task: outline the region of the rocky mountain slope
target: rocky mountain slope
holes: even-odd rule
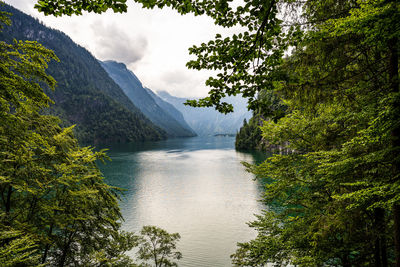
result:
[[[183,137],[194,136],[196,135],[184,120],[182,114],[171,105],[159,98],[149,89],[144,87],[140,81],[133,72],[128,69],[125,64],[114,61],[105,61],[100,63],[114,81],[118,84],[134,105],[140,109],[144,115],[148,118],[155,124],[161,128],[171,137]]]
[[[239,97],[232,97],[225,99],[234,105],[234,112],[226,115],[218,112],[213,108],[194,108],[183,104],[187,99],[173,96],[164,91],[158,92],[159,97],[171,104],[183,114],[184,118],[191,128],[200,136],[224,134],[236,134],[242,125],[245,118],[248,119],[253,115],[247,109],[246,105],[246,100]]]
[[[122,90],[108,75],[97,60],[84,48],[78,45],[62,32],[46,27],[37,20],[8,5],[1,5],[0,10],[12,13],[12,26],[6,26],[0,34],[0,40],[10,42],[14,39],[36,41],[55,52],[61,62],[53,62],[49,64],[48,72],[57,80],[58,84],[55,91],[45,91],[56,102],[49,111],[52,114],[58,115],[63,121],[64,126],[76,124],[76,135],[81,142],[94,144],[99,143],[124,142],[150,140],[157,140],[166,138],[166,132],[152,123],[131,101]]]

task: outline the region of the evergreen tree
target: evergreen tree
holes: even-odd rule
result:
[[[13,23],[0,32],[0,40],[10,43],[15,39],[19,40],[36,41],[54,52],[60,60],[59,62],[50,62],[47,71],[57,82],[57,90],[53,90],[43,87],[45,94],[55,102],[42,110],[42,113],[54,115],[62,119],[62,127],[68,127],[72,125],[76,125],[73,130],[76,138],[83,144],[99,144],[133,142],[149,140],[158,140],[166,138],[165,132],[150,122],[142,113],[129,99],[118,85],[110,78],[97,60],[87,50],[73,42],[70,38],[63,33],[45,26],[37,20],[8,5],[0,5],[0,10],[11,13]]]
[[[59,126],[60,120],[56,117],[40,114],[41,110],[52,102],[43,91],[43,87],[55,88],[55,80],[46,73],[47,63],[51,60],[58,60],[54,53],[36,42],[24,41],[15,41],[10,44],[0,41],[0,219],[0,262],[2,266],[24,265],[28,266],[37,265],[41,263],[60,266],[73,265],[122,264],[126,266],[133,262],[123,254],[136,244],[132,234],[121,233],[119,229],[121,217],[117,196],[118,189],[105,184],[103,177],[96,165],[96,161],[104,159],[104,151],[96,152],[90,147],[80,147],[72,132],[72,127],[63,129]],[[1,11],[1,23],[9,23],[8,14]],[[104,257],[99,257],[100,251]]]
[[[256,240],[241,244],[233,259],[235,264],[245,266],[261,266],[269,262],[285,265],[296,264],[307,266],[379,266],[400,265],[400,181],[399,177],[400,125],[399,66],[400,2],[393,0],[368,0],[298,1],[286,0],[246,1],[235,8],[227,1],[198,0],[176,1],[161,1],[135,0],[147,8],[170,6],[182,14],[191,13],[198,15],[205,14],[213,18],[216,24],[227,27],[242,26],[242,32],[224,38],[218,34],[215,39],[188,50],[198,58],[188,63],[188,68],[217,70],[219,74],[208,79],[206,84],[211,87],[208,97],[188,103],[195,106],[213,106],[221,112],[232,112],[232,105],[220,101],[227,95],[241,94],[249,98],[250,108],[257,109],[260,105],[256,94],[263,90],[272,91],[280,97],[288,107],[288,112],[280,120],[266,122],[262,130],[265,140],[279,144],[287,141],[295,153],[288,155],[275,155],[259,166],[248,166],[252,172],[271,180],[266,189],[265,201],[271,208],[250,225],[259,230]],[[36,7],[43,12],[56,15],[78,13],[82,10],[101,12],[113,6],[118,12],[127,9],[123,1],[105,3],[98,1],[84,1],[42,0]]]

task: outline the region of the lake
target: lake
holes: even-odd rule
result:
[[[262,154],[237,152],[234,148],[235,137],[202,137],[171,139],[165,141],[118,145],[111,146],[108,154],[112,160],[101,167],[108,183],[126,189],[120,205],[125,220],[123,224],[123,230],[138,232],[145,225],[156,225],[170,232],[178,232],[181,236],[177,249],[183,254],[183,258],[178,262],[178,266],[231,266],[230,255],[236,251],[236,242],[243,242],[254,238],[256,234],[254,230],[248,227],[246,223],[254,219],[254,214],[260,214],[263,207],[259,200],[263,191],[261,183],[253,180],[254,176],[246,171],[241,161],[254,162],[262,159]]]

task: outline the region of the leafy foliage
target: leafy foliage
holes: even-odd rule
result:
[[[51,14],[56,16],[78,14],[82,14],[82,10],[86,10],[90,12],[100,13],[104,12],[108,9],[113,9],[114,12],[126,12],[127,10],[126,0],[116,0],[106,1],[98,0],[75,2],[77,1],[72,2],[67,0],[59,0],[55,1],[51,0],[49,1],[40,1],[34,6],[40,11],[47,15]]]
[[[37,245],[34,238],[28,235],[24,235],[24,233],[13,230],[7,231],[9,230],[2,229],[0,232],[0,244],[3,244],[0,248],[0,264],[3,266],[31,265],[33,265],[38,262],[39,257],[40,256],[36,254],[37,250]]]
[[[280,71],[284,71],[286,78],[275,84],[273,90],[283,98],[289,109],[286,115],[277,121],[266,121],[262,127],[263,139],[278,145],[286,144],[296,152],[285,156],[274,155],[259,166],[247,166],[259,176],[269,178],[264,200],[271,208],[250,225],[256,228],[259,234],[257,238],[247,243],[242,243],[233,258],[235,265],[250,266],[272,262],[283,265],[294,264],[305,266],[331,265],[338,266],[387,266],[394,264],[398,248],[394,249],[398,232],[396,218],[399,191],[398,168],[398,108],[399,104],[398,69],[394,71],[392,67],[398,65],[398,58],[393,57],[400,45],[389,46],[399,33],[399,5],[392,2],[364,1],[353,3],[346,1],[340,7],[317,1],[305,2],[303,16],[312,27],[304,31],[304,38],[289,57],[282,62]]]
[[[177,263],[173,262],[174,259],[178,260],[182,258],[182,254],[176,250],[176,242],[180,239],[180,235],[177,233],[170,234],[164,230],[155,226],[144,226],[140,232],[141,236],[139,243],[139,249],[137,253],[138,259],[146,261],[150,260],[154,261],[155,267],[170,266],[178,266]]]
[[[282,150],[287,151],[287,144],[282,144],[282,146],[277,146],[270,140],[267,142],[262,136],[260,127],[266,119],[267,121],[275,122],[286,114],[287,107],[272,91],[268,91],[264,90],[258,94],[258,108],[253,113],[253,117],[248,121],[250,122],[245,121],[236,136],[235,144],[235,148],[241,150],[260,150],[272,152],[280,151],[281,153]]]
[[[166,133],[149,121],[129,99],[119,87],[107,74],[96,59],[86,50],[76,44],[63,33],[46,27],[31,17],[5,4],[0,8],[12,14],[13,24],[9,27],[5,27],[0,35],[0,39],[11,43],[13,39],[37,41],[47,48],[52,49],[61,62],[49,63],[48,71],[57,81],[57,90],[53,91],[46,88],[44,92],[56,103],[43,111],[47,114],[55,115],[61,118],[63,126],[67,127],[76,124],[74,131],[81,143],[92,144],[118,142],[125,142],[149,140],[159,140],[166,137]]]
[[[29,265],[29,266],[43,264],[60,266],[85,264],[89,265],[112,264],[117,265],[122,262],[125,267],[132,262],[123,254],[135,245],[130,235],[121,233],[119,229],[121,217],[117,196],[119,190],[104,183],[102,175],[96,165],[96,161],[101,160],[105,157],[104,151],[95,152],[91,147],[80,147],[72,132],[72,127],[64,128],[59,127],[60,120],[56,117],[40,114],[41,110],[49,106],[51,100],[42,89],[42,85],[52,89],[55,85],[55,80],[45,72],[50,60],[58,60],[54,53],[36,42],[28,41],[15,41],[10,44],[0,42],[0,211],[0,261],[2,266]],[[107,255],[100,260],[97,256],[102,250]]]
[[[249,123],[248,124],[246,120],[243,121],[243,125],[240,129],[236,136],[235,143],[235,148],[238,150],[244,150],[261,149],[261,145],[262,138],[261,134],[260,125],[258,124],[260,120],[259,117],[252,116],[254,117],[250,119]]]
[[[211,89],[207,98],[187,102],[194,106],[214,107],[224,113],[232,111],[232,106],[221,101],[224,96],[241,94],[249,99],[250,108],[256,110],[262,103],[257,100],[257,93],[266,90],[278,95],[289,108],[283,118],[266,122],[262,128],[264,140],[282,145],[286,142],[295,153],[287,155],[275,155],[258,166],[248,166],[249,170],[270,181],[266,189],[265,201],[270,207],[251,224],[258,232],[257,238],[249,242],[239,244],[238,252],[232,256],[234,264],[242,266],[261,266],[273,262],[279,265],[297,264],[304,266],[379,266],[400,265],[400,123],[399,68],[400,2],[392,0],[371,0],[295,1],[289,0],[245,1],[235,7],[228,1],[193,0],[181,1],[172,0],[164,1],[135,0],[147,8],[170,6],[182,14],[191,13],[198,15],[205,14],[214,19],[215,23],[224,27],[241,26],[241,32],[224,37],[218,34],[207,43],[192,47],[189,52],[198,57],[187,64],[189,68],[218,70],[218,74],[205,82]]]
[[[194,69],[210,69],[220,71],[215,77],[210,77],[206,83],[211,89],[208,97],[198,100],[191,100],[187,102],[190,106],[214,107],[219,111],[224,113],[233,112],[233,105],[220,101],[226,96],[234,96],[240,94],[249,98],[251,108],[256,108],[256,93],[262,89],[271,87],[277,73],[273,72],[281,62],[284,52],[289,45],[289,37],[297,38],[298,32],[293,28],[286,32],[282,31],[281,20],[276,17],[279,10],[276,1],[246,1],[235,9],[231,8],[230,1],[194,0],[178,1],[174,0],[162,1],[135,0],[145,8],[164,7],[168,5],[182,14],[207,15],[214,19],[215,24],[225,27],[239,26],[248,29],[242,33],[223,38],[220,34],[215,35],[215,39],[189,49],[189,53],[195,55],[197,59],[187,63],[188,67]],[[98,1],[75,1],[66,5],[57,4],[46,14],[80,14],[80,12],[73,12],[73,8],[81,8],[90,11],[90,5],[97,5]],[[47,0],[41,0],[35,7],[39,8],[52,5],[59,1]],[[112,5],[102,4],[103,8],[111,8]]]

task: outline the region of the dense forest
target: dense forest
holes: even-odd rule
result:
[[[12,25],[4,28],[0,35],[1,40],[11,43],[13,39],[20,40],[27,40],[40,42],[43,46],[54,51],[60,62],[53,61],[49,63],[48,73],[57,80],[57,90],[45,90],[46,94],[56,103],[45,111],[49,114],[56,115],[61,118],[64,126],[76,125],[74,131],[81,143],[97,144],[101,143],[122,142],[166,139],[166,133],[146,118],[142,113],[129,99],[114,81],[110,78],[97,60],[85,49],[75,43],[62,32],[48,28],[35,19],[19,11],[8,5],[3,5],[0,9],[12,14]]]
[[[46,93],[55,90],[56,80],[47,73],[48,63],[59,60],[54,52],[34,41],[14,40],[10,43],[0,41],[0,266],[145,266],[151,262],[158,266],[175,266],[175,261],[183,256],[176,250],[176,243],[180,237],[178,233],[170,234],[164,230],[154,226],[144,226],[138,235],[120,230],[122,217],[118,203],[121,189],[106,184],[97,164],[107,158],[103,150],[97,151],[90,147],[80,147],[73,133],[73,126],[65,128],[60,126],[61,122],[60,118],[44,113],[52,101]],[[9,13],[0,10],[0,30],[4,30],[11,23]],[[135,247],[137,251],[135,259],[128,257],[125,253]]]
[[[276,121],[266,120],[261,128],[263,137],[267,142],[288,146],[294,152],[286,155],[274,155],[258,166],[247,165],[258,177],[270,179],[265,192],[264,202],[271,207],[250,224],[259,232],[257,238],[249,242],[239,244],[239,248],[233,256],[233,263],[242,266],[258,266],[273,262],[280,265],[293,264],[307,266],[379,266],[400,265],[400,151],[399,72],[400,2],[379,0],[375,1],[348,0],[330,1],[247,1],[233,8],[229,1],[155,1],[135,0],[147,8],[170,6],[182,14],[209,15],[216,24],[227,27],[241,26],[244,30],[231,36],[216,35],[214,40],[191,48],[189,52],[198,57],[188,63],[188,68],[217,70],[218,74],[205,82],[211,89],[208,97],[187,102],[194,106],[213,106],[221,112],[232,112],[232,105],[220,101],[224,96],[240,94],[249,98],[249,107],[255,110],[259,107],[258,92],[265,90],[273,92],[287,107],[284,116]],[[41,1],[37,8],[47,14],[61,15],[81,12],[82,8],[100,13],[112,7],[119,12],[125,12],[127,7],[122,3],[88,1],[86,6],[59,0],[55,5],[48,5],[49,1]]]
[[[54,53],[36,42],[24,41],[15,41],[11,43],[0,42],[1,59],[0,94],[1,107],[0,118],[0,146],[1,150],[0,179],[1,204],[0,219],[0,265],[5,266],[29,266],[44,263],[63,266],[77,262],[89,262],[95,259],[95,252],[116,262],[125,262],[129,259],[123,255],[123,250],[131,246],[131,236],[120,232],[118,221],[121,217],[118,206],[116,189],[104,184],[102,176],[96,166],[95,161],[104,158],[104,152],[95,152],[90,148],[80,148],[73,136],[72,129],[59,127],[60,120],[56,117],[40,114],[41,110],[49,106],[51,100],[43,91],[42,86],[50,90],[54,89],[56,81],[45,72],[49,61],[58,59]],[[1,12],[1,24],[9,23],[8,13]]]
[[[161,99],[156,99],[157,97],[150,89],[144,88],[141,82],[132,71],[128,70],[125,64],[109,60],[109,61],[99,62],[109,75],[120,87],[136,107],[138,107],[142,113],[156,125],[162,128],[166,132],[169,137],[192,137],[196,135],[192,129],[187,125],[184,119],[179,119],[173,115],[180,112],[168,103],[159,103],[164,101]],[[182,117],[182,113],[177,116]]]
[[[238,150],[264,150],[264,147],[262,143],[262,139],[260,127],[260,123],[262,123],[262,119],[258,116],[254,116],[247,122],[246,118],[243,122],[243,125],[237,133],[235,141],[235,148]]]
[[[266,143],[289,148],[291,153],[275,154],[258,165],[246,164],[247,168],[261,179],[267,180],[263,201],[269,207],[250,224],[257,232],[257,238],[240,244],[232,258],[233,264],[239,266],[265,266],[272,263],[279,266],[400,266],[400,101],[399,74],[400,2],[396,0],[308,0],[304,1],[284,0],[247,0],[233,7],[229,1],[199,0],[186,1],[170,0],[155,1],[135,0],[146,8],[170,6],[182,14],[208,15],[218,25],[226,27],[240,26],[241,32],[230,36],[215,35],[215,39],[188,50],[198,58],[187,63],[190,69],[214,69],[219,72],[205,82],[211,89],[208,97],[187,102],[194,106],[214,107],[225,114],[234,110],[231,104],[221,101],[226,96],[241,94],[249,99],[249,106],[262,120],[261,134]],[[44,74],[44,62],[53,57],[52,53],[36,45],[41,53],[29,54],[32,43],[16,43],[11,45],[2,44],[1,87],[6,89],[1,99],[2,117],[1,139],[2,153],[1,190],[4,204],[2,208],[3,248],[8,254],[12,247],[19,246],[13,258],[24,257],[24,251],[31,251],[39,244],[44,258],[75,261],[87,262],[87,256],[101,248],[101,256],[119,251],[107,245],[97,246],[112,236],[123,239],[124,235],[115,230],[113,223],[119,211],[103,207],[114,201],[112,189],[97,182],[99,175],[91,163],[99,154],[77,148],[69,142],[69,130],[56,128],[49,117],[37,114],[37,109],[49,101],[31,80],[39,79],[51,85],[55,82]],[[40,0],[36,7],[47,15],[81,14],[83,10],[101,13],[111,8],[116,12],[126,12],[127,7],[124,0],[105,1],[85,0]],[[285,109],[270,109],[279,111],[276,117],[263,115],[265,107],[259,94],[265,92],[280,100]],[[69,211],[69,204],[79,200],[82,194],[91,195],[100,192],[101,198],[89,198],[82,209]],[[103,238],[94,240],[84,233],[90,227]],[[94,218],[100,213],[110,219],[100,226]],[[66,185],[73,185],[77,176],[86,178],[70,190],[64,190]],[[14,60],[21,48],[29,55]],[[33,223],[29,236],[22,234],[28,224]],[[94,184],[98,186],[95,191],[84,187]],[[122,242],[112,243],[122,251]],[[55,201],[50,201],[52,196],[61,196]],[[28,75],[29,79],[21,79],[19,75]],[[58,244],[51,251],[50,244]],[[53,209],[48,205],[61,205]]]
[[[236,150],[257,150],[266,151],[274,153],[287,153],[291,151],[288,147],[287,141],[282,144],[276,144],[267,139],[263,138],[260,126],[262,126],[264,121],[274,121],[275,123],[280,119],[285,116],[288,107],[280,100],[278,96],[271,91],[264,90],[259,92],[257,97],[258,105],[257,109],[253,111],[253,117],[247,122],[245,119],[242,126],[236,135],[235,146]]]

